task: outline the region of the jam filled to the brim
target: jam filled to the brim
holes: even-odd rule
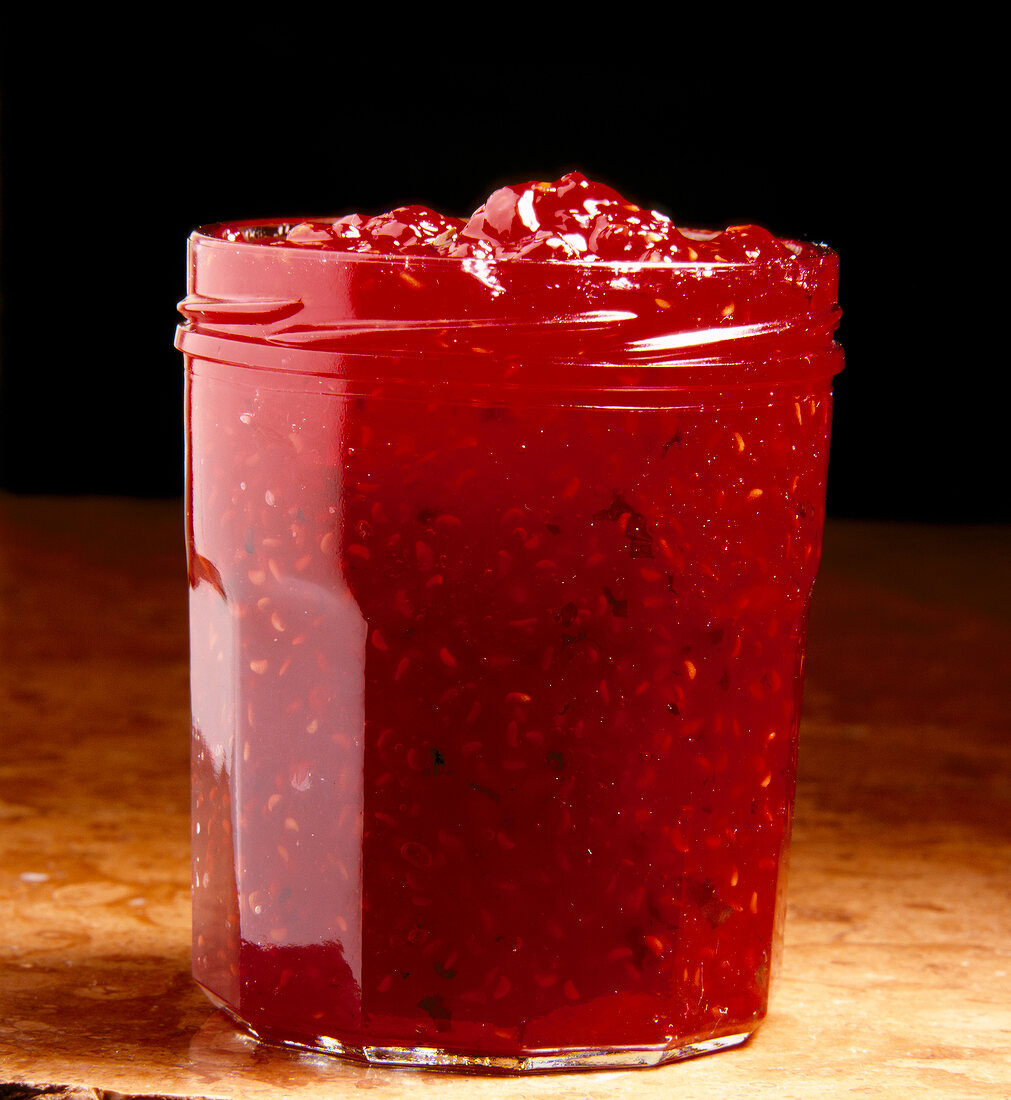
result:
[[[335,247],[326,222],[219,228],[194,235],[181,347],[187,353],[194,792],[194,974],[213,997],[260,1036],[381,1061],[523,1069],[654,1063],[743,1040],[763,1018],[783,902],[807,611],[821,547],[832,377],[837,368],[834,255],[812,246],[754,245],[752,256],[542,256],[549,235],[629,244],[611,225],[548,224],[543,203],[522,211],[535,243],[516,255],[519,188],[510,223],[500,207],[459,225],[431,222],[435,252]]]

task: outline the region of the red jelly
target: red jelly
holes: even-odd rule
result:
[[[782,918],[807,611],[821,547],[832,377],[839,368],[836,256],[823,247],[779,241],[754,226],[697,234],[574,174],[556,183],[502,189],[467,222],[412,206],[378,217],[209,227],[193,235],[179,344],[186,356],[193,730],[194,975],[214,1000],[260,1037],[379,1062],[523,1070],[657,1063],[742,1042],[763,1019]]]

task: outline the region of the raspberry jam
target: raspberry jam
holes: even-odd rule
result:
[[[823,247],[779,241],[755,227],[692,234],[575,174],[555,183],[501,189],[467,222],[412,206],[377,217],[207,227],[190,238],[190,281],[178,343],[186,356],[193,745],[194,974],[213,1000],[260,1038],[379,1062],[521,1071],[607,1065],[651,1065],[742,1042],[763,1020],[783,915],[807,611],[821,548],[832,378],[839,366],[836,256]]]

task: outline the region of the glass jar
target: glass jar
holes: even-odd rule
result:
[[[285,242],[283,225],[252,223],[194,233],[178,345],[185,354],[192,685],[194,975],[214,1001],[260,1038],[375,1062],[531,1071],[560,1068],[651,1065],[741,1043],[762,1020],[781,933],[808,605],[820,555],[833,374],[839,369],[836,255],[808,244],[773,262],[657,264],[464,260],[337,253]]]

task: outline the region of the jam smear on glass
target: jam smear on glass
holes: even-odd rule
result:
[[[179,343],[186,355],[193,730],[194,974],[214,1000],[259,1036],[372,1061],[514,1070],[653,1064],[741,1042],[762,1020],[782,927],[807,611],[821,546],[833,373],[839,369],[834,254],[744,225],[713,234],[686,230],[574,172],[558,181],[500,188],[466,221],[411,205],[379,216],[206,227],[191,238],[191,278]]]

